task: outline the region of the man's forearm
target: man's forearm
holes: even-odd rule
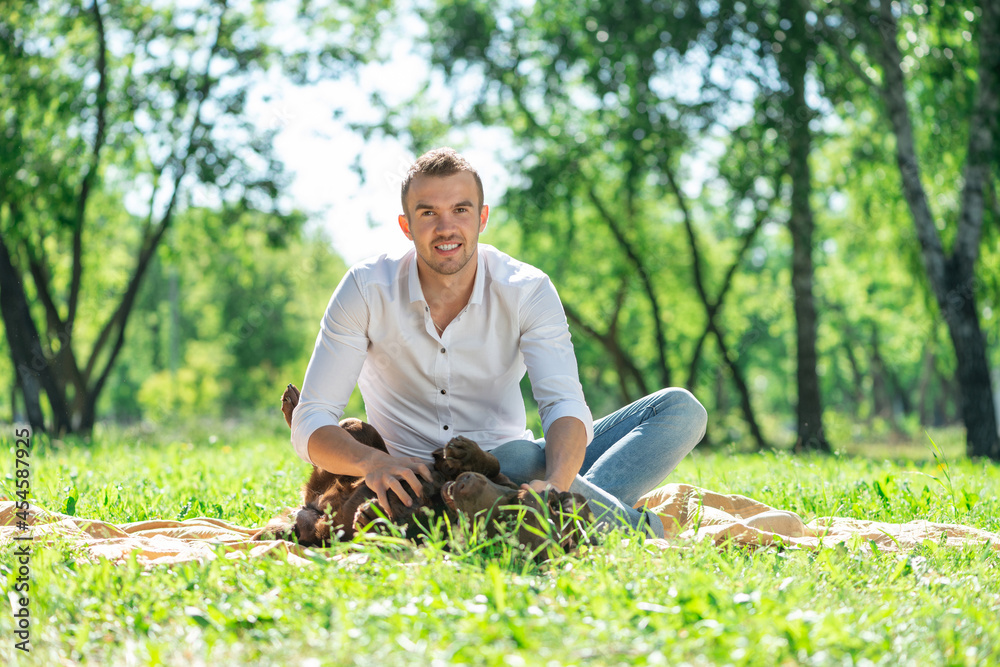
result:
[[[561,491],[567,491],[581,468],[585,455],[587,436],[586,426],[576,417],[563,416],[555,420],[545,434],[546,480]]]
[[[308,454],[311,461],[320,468],[335,474],[343,474],[363,477],[378,465],[388,459],[390,455],[359,442],[340,426],[332,425],[319,428],[310,435],[308,442]]]
[[[391,514],[387,493],[392,490],[405,505],[411,506],[413,501],[412,494],[419,498],[423,492],[422,485],[419,481],[418,474],[429,481],[434,477],[425,461],[412,457],[394,457],[357,441],[345,430],[338,426],[323,426],[311,434],[308,443],[308,454],[313,463],[322,469],[335,474],[345,474],[363,478],[367,486],[375,492],[380,506]],[[410,489],[403,488],[404,480]]]

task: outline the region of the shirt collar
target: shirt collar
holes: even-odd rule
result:
[[[477,269],[474,281],[473,291],[469,300],[469,304],[482,304],[485,285],[487,268],[486,263],[487,259],[484,253],[482,244],[477,244]],[[426,303],[418,277],[417,258],[415,250],[411,250],[409,254],[408,279],[408,286],[409,298],[411,303],[419,301]]]
[[[409,265],[408,268],[408,285],[410,301],[411,303],[419,301],[426,303],[419,280],[417,269],[417,258],[415,250],[411,248],[408,254]]]
[[[477,244],[477,269],[474,281],[474,286],[473,291],[470,297],[469,304],[478,304],[482,303],[487,271],[487,259],[482,244]]]

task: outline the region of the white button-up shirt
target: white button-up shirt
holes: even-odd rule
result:
[[[442,336],[437,333],[418,278],[415,250],[411,249],[400,257],[382,255],[353,266],[335,291],[325,313],[293,417],[291,439],[298,456],[309,463],[308,439],[318,428],[339,423],[356,381],[365,401],[367,419],[384,438],[391,454],[431,459],[431,453],[459,434],[472,439],[487,451],[510,440],[535,438],[526,427],[526,412],[519,384],[527,369],[544,431],[559,417],[574,416],[586,425],[588,444],[593,437],[593,418],[584,398],[566,318],[554,286],[544,273],[485,244],[479,244],[476,277],[468,305],[446,328]]]

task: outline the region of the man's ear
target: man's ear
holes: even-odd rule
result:
[[[400,228],[408,239],[412,241],[413,239],[409,229],[409,224],[407,216],[404,214],[400,214],[398,217],[398,223]]]
[[[486,230],[487,225],[489,210],[489,206],[484,204],[480,212],[481,223],[479,231],[481,233]]]

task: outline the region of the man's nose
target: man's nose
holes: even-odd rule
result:
[[[450,213],[443,213],[437,217],[435,229],[440,233],[443,231],[447,231],[454,230],[457,226],[457,219],[455,215]]]

